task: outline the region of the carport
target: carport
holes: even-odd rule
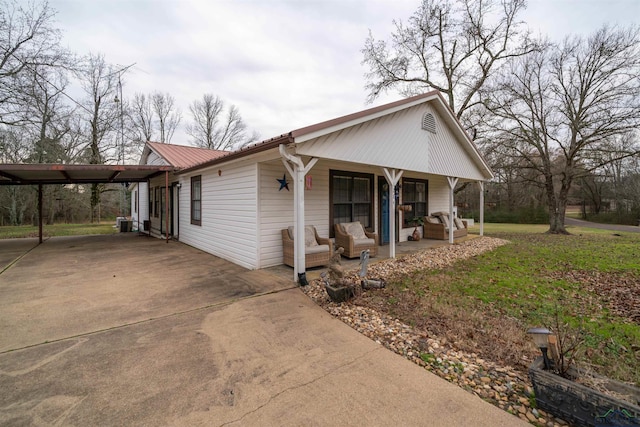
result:
[[[167,184],[165,188],[166,196],[168,200],[168,173],[174,170],[174,166],[148,165],[106,165],[84,164],[0,164],[0,185],[38,185],[39,244],[43,242],[42,219],[43,215],[42,190],[43,185],[87,184],[116,183],[126,184],[136,182],[147,182],[152,178],[164,173]],[[165,216],[168,230],[168,203],[166,207],[167,212]],[[168,231],[166,231],[166,239],[168,242]]]

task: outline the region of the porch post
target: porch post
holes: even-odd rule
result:
[[[454,223],[453,211],[454,201],[454,189],[458,182],[458,178],[452,177],[447,177],[450,189],[449,194],[449,217],[450,221],[449,228],[449,243],[452,244],[454,243],[454,231],[453,233]]]
[[[305,223],[304,186],[305,176],[317,162],[318,158],[312,158],[305,167],[300,157],[288,153],[284,144],[280,144],[279,149],[283,164],[294,180],[294,281],[298,280],[300,274],[305,273],[305,231],[304,233]]]
[[[484,182],[482,181],[478,181],[479,188],[480,192],[479,203],[479,211],[480,231],[480,236],[483,236],[484,214]]]
[[[399,171],[395,169],[382,168],[385,177],[389,186],[389,208],[390,212],[389,219],[389,238],[390,242],[389,253],[390,258],[395,258],[395,213],[396,209],[395,200],[395,187],[404,173],[403,169]]]
[[[168,179],[169,172],[165,170],[165,231],[166,243],[168,243],[169,239],[168,233],[169,221],[169,215],[168,217],[169,209],[169,186],[168,188],[169,181],[169,177]]]

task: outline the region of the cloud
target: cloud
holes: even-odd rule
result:
[[[392,20],[407,20],[418,7],[420,0],[143,0],[51,0],[51,6],[59,11],[58,20],[66,43],[77,53],[103,53],[108,61],[122,65],[136,64],[125,76],[125,97],[131,97],[136,92],[148,93],[156,90],[172,94],[183,113],[183,126],[189,121],[188,105],[206,93],[218,94],[226,103],[236,105],[248,125],[266,139],[291,130],[367,108],[364,73],[361,51],[370,28],[377,39],[387,38],[394,28]],[[640,2],[635,0],[583,1],[577,9],[574,0],[533,0],[523,18],[531,27],[542,32],[591,31],[606,19],[632,22],[640,13]],[[171,142],[188,143],[188,137],[180,130]],[[391,93],[380,98],[376,104],[398,99],[398,95]]]

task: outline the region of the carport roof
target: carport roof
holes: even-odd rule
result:
[[[171,166],[147,165],[104,165],[82,164],[0,164],[0,185],[63,184],[120,183],[143,182],[161,173],[173,171],[175,167]]]

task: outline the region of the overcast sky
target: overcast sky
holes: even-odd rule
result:
[[[173,95],[183,115],[181,128],[191,119],[187,106],[204,93],[212,93],[237,106],[246,123],[264,140],[292,130],[367,108],[364,73],[361,50],[370,29],[376,39],[387,38],[393,29],[392,19],[406,20],[419,6],[420,0],[107,0],[50,0],[50,6],[57,11],[57,25],[63,32],[63,43],[77,54],[102,53],[110,63],[124,65],[136,64],[125,76],[124,98],[131,98],[135,92],[149,93],[158,90]],[[569,33],[588,34],[605,23],[628,25],[640,23],[640,0],[529,0],[529,6],[523,18],[533,31],[558,39]],[[189,137],[180,129],[170,142],[189,145]],[[375,106],[401,98],[398,94],[388,94],[376,101]]]

